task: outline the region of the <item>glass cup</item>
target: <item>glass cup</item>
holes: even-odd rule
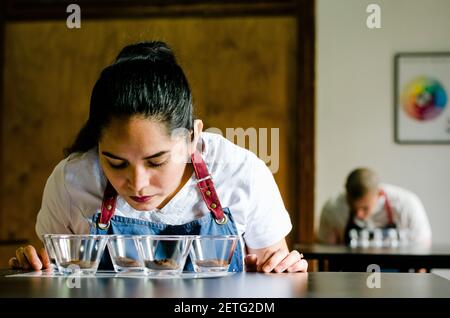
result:
[[[56,257],[52,244],[51,239],[51,235],[53,234],[44,234],[43,237],[43,241],[46,252],[49,258],[51,269],[53,271],[58,271],[58,268],[56,262]]]
[[[388,246],[392,248],[397,248],[399,244],[398,235],[398,233],[396,229],[394,228],[390,228],[389,230],[388,228],[387,234]]]
[[[141,253],[139,253],[139,242],[138,240],[139,236],[127,235],[111,235],[107,243],[108,248],[109,252],[114,268],[116,272],[129,272],[144,271],[144,262],[143,264]]]
[[[138,237],[139,248],[144,265],[144,270],[147,275],[155,275],[159,276],[170,275],[175,275],[179,274],[183,271],[189,251],[190,245],[192,240],[190,236],[182,235],[147,235]]]
[[[358,242],[359,234],[357,230],[356,229],[352,229],[349,231],[350,243],[350,247],[354,248],[358,247]]]
[[[369,247],[370,245],[370,233],[368,229],[362,229],[359,233],[359,243],[360,247],[365,248]]]
[[[50,238],[55,254],[58,271],[63,274],[71,274],[75,273],[86,274],[95,274],[102,256],[108,239],[108,235],[59,235],[55,234],[50,236]]]
[[[193,239],[190,252],[191,259],[195,272],[227,272],[237,245],[239,237],[238,235],[219,235],[217,236],[195,236]]]
[[[383,247],[383,233],[382,229],[377,228],[373,230],[373,238],[372,243],[371,245],[375,247]]]

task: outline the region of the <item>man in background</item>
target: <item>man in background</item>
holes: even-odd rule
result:
[[[396,186],[380,183],[378,177],[375,172],[367,168],[359,168],[354,170],[348,175],[345,185],[345,191],[327,201],[322,209],[317,240],[322,243],[333,244],[349,244],[352,230],[360,231],[364,229],[372,230],[379,229],[384,230],[392,228],[407,233],[406,239],[409,244],[431,244],[431,228],[424,207],[420,200],[414,193]]]

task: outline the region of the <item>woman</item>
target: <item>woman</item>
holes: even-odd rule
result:
[[[151,234],[178,234],[187,235],[240,234],[243,239],[233,258],[230,270],[241,272],[244,268],[242,252],[246,250],[245,263],[248,270],[268,272],[307,271],[307,263],[297,251],[289,252],[284,238],[292,227],[277,187],[269,170],[254,154],[233,144],[219,135],[202,133],[202,120],[194,120],[191,93],[187,80],[170,49],[163,42],[145,42],[125,47],[112,65],[105,68],[93,89],[88,120],[67,152],[67,157],[58,164],[46,183],[41,209],[37,217],[36,230],[39,237],[46,233]],[[10,263],[11,267],[38,270],[49,266],[48,258],[43,249],[38,254],[33,246],[17,249]]]

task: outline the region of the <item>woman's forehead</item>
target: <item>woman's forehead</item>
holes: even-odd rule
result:
[[[112,118],[107,126],[103,129],[99,144],[101,147],[124,148],[136,147],[142,149],[155,150],[160,151],[160,148],[164,148],[170,146],[174,141],[168,133],[164,124],[155,120],[141,117],[134,116],[127,118]]]
[[[166,126],[162,123],[151,118],[147,118],[139,116],[134,116],[130,117],[114,117],[110,120],[108,124],[103,130],[103,134],[105,137],[134,138],[140,137],[160,139],[170,139],[170,136],[167,131]]]

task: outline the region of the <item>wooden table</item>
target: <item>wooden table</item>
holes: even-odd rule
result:
[[[373,247],[363,248],[352,248],[347,246],[341,245],[303,244],[297,244],[293,247],[303,254],[306,259],[315,259],[319,261],[319,270],[340,271],[350,271],[365,272],[370,264],[376,264],[380,266],[381,270],[407,272],[411,269],[415,269],[424,268],[428,270],[435,268],[450,268],[450,245],[435,245],[427,247],[422,247],[404,246],[396,248],[377,248]]]

